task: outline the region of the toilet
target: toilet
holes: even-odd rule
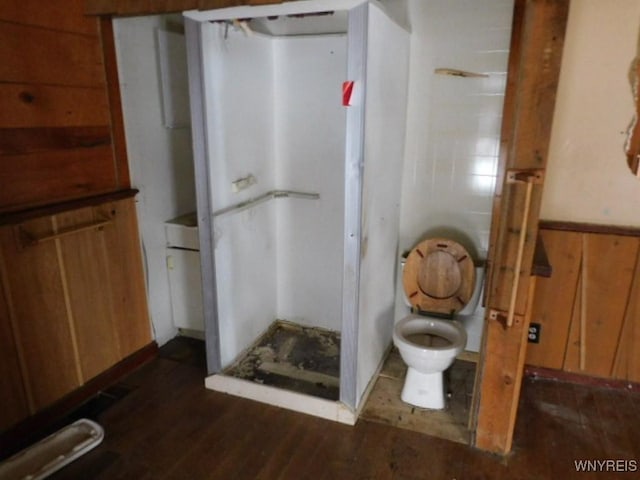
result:
[[[403,270],[403,286],[405,297],[413,312],[397,322],[393,331],[393,341],[408,368],[401,396],[403,402],[422,408],[433,409],[443,409],[445,405],[443,373],[466,347],[467,335],[463,325],[455,319],[474,312],[479,302],[481,287],[473,260],[465,248],[453,240],[442,238],[431,238],[423,241],[413,248],[407,257]]]

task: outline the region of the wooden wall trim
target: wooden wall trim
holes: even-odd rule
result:
[[[116,181],[116,185],[122,189],[130,187],[130,177],[126,145],[125,129],[123,115],[116,54],[115,40],[112,22],[112,18],[101,18],[99,26],[104,66],[107,85],[107,93],[109,105],[114,165],[114,170],[117,176]]]
[[[288,0],[159,0],[151,1],[129,0],[85,0],[85,15],[110,15],[119,16],[161,14],[162,13],[175,13],[190,10],[207,10],[246,5],[250,6],[282,3]]]
[[[86,207],[99,205],[107,202],[120,200],[133,197],[138,193],[138,189],[125,189],[104,194],[67,201],[13,212],[5,213],[0,213],[0,226],[20,223],[27,220],[60,213]]]
[[[563,231],[570,232],[597,234],[602,234],[626,236],[640,237],[640,227],[628,226],[608,225],[587,223],[545,220],[541,220],[539,223],[539,228],[545,230]]]

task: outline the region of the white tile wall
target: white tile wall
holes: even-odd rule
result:
[[[400,235],[401,250],[409,249],[422,238],[435,234],[448,235],[468,246],[478,262],[484,260],[488,249],[492,201],[497,169],[501,120],[511,28],[513,0],[409,0],[409,11],[412,33],[407,145],[405,159]],[[433,74],[434,68],[453,68],[487,74],[489,78],[461,78]],[[482,320],[480,311],[476,321],[470,322],[468,350],[479,349]],[[398,300],[397,318],[406,314],[406,307]]]

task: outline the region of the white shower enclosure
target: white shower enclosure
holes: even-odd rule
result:
[[[349,0],[309,0],[262,6],[185,12],[196,180],[208,370],[207,386],[220,390],[220,372],[242,354],[277,318],[340,332],[340,400],[336,412],[322,404],[313,413],[350,423],[390,344],[393,321],[401,178],[406,115],[409,33],[375,1]],[[247,396],[304,412],[307,399],[294,397],[280,401],[257,384]],[[353,82],[352,93],[343,95],[343,82]]]

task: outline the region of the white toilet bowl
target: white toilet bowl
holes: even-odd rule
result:
[[[443,379],[443,373],[453,362],[458,354],[464,350],[467,338],[466,332],[461,324],[457,321],[432,318],[415,314],[411,314],[396,323],[393,333],[393,340],[408,368],[401,396],[402,400],[406,403],[423,408],[436,409],[444,409],[445,401]]]
[[[475,310],[479,299],[479,284],[476,280],[476,269],[467,251],[459,244],[449,239],[436,238],[423,241],[410,252],[403,270],[403,286],[406,300],[418,314],[412,313],[395,324],[393,334],[393,341],[408,368],[401,396],[403,402],[423,408],[443,409],[445,405],[443,373],[466,347],[467,335],[463,325],[453,319],[457,313]]]

